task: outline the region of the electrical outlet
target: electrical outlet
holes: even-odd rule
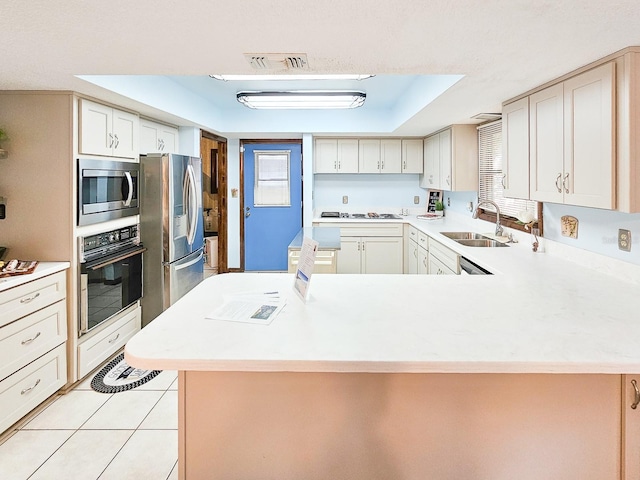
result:
[[[414,195],[414,204],[418,205],[420,202],[420,197],[416,195],[415,197]]]
[[[447,205],[449,208],[451,204],[450,200],[450,197],[447,197]]]
[[[344,204],[348,204],[348,195],[347,197],[346,195],[342,197],[342,203]]]
[[[624,229],[618,229],[618,249],[629,252],[631,249],[631,231]]]

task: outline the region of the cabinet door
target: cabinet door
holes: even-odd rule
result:
[[[337,172],[337,160],[338,156],[337,143],[337,139],[331,139],[319,138],[315,140],[314,161],[314,173],[333,173]]]
[[[402,141],[399,139],[382,139],[380,144],[381,166],[381,173],[402,173]],[[420,148],[422,152],[422,140],[420,140]]]
[[[429,253],[428,270],[428,274],[443,275],[455,275],[456,273],[448,267],[437,258],[433,254]]]
[[[358,155],[359,173],[379,173],[381,169],[381,141],[378,139],[360,139],[358,142]]]
[[[358,274],[361,273],[361,241],[360,237],[341,237],[341,248],[338,253],[337,260],[337,273],[354,273]]]
[[[507,197],[529,199],[529,98],[526,97],[503,107],[502,118],[503,179],[504,195]]]
[[[402,237],[362,237],[362,273],[366,273],[403,274],[403,258]]]
[[[417,274],[419,269],[418,262],[419,262],[418,251],[418,247],[417,243],[413,241],[408,241],[408,249],[407,253],[408,257],[408,269],[407,274]]]
[[[636,389],[640,389],[640,375],[622,375],[622,392],[623,396],[622,409],[623,440],[622,463],[622,480],[636,480],[640,479],[640,405],[635,404],[635,408],[631,408],[637,401],[638,394]]]
[[[564,82],[564,171],[563,176],[564,202],[568,204],[611,209],[615,208],[615,167],[614,144],[614,63],[609,63],[572,78]]]
[[[358,173],[358,139],[337,139],[337,170],[341,173]]]
[[[113,153],[114,156],[128,158],[138,158],[139,154],[139,149],[138,145],[139,139],[139,117],[135,114],[114,109],[113,112],[113,134],[114,138]]]
[[[402,142],[402,173],[423,173],[424,162],[423,155],[423,141],[420,139],[404,139]]]
[[[162,152],[171,153],[179,153],[179,130],[176,128],[164,125],[160,125],[159,136],[160,147]]]
[[[113,108],[83,99],[80,99],[80,114],[79,123],[80,127],[79,138],[79,153],[84,154],[92,154],[106,156],[111,156],[114,139],[112,129]]]
[[[547,88],[530,96],[529,100],[530,118],[529,124],[530,134],[530,196],[532,200],[562,203],[563,199],[562,181],[564,157],[563,146],[563,130],[563,85],[559,84]]]
[[[160,149],[158,124],[144,120],[140,120],[140,154],[155,153],[159,153]]]
[[[451,129],[449,129],[439,133],[439,147],[440,169],[440,183],[439,188],[450,191],[453,190],[452,183],[452,134]]]
[[[419,246],[418,249],[418,274],[429,274],[429,255],[427,250]]]
[[[439,136],[435,135],[424,139],[424,172],[420,186],[426,188],[439,188],[440,182],[440,151]]]

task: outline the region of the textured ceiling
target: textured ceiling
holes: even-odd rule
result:
[[[172,116],[136,99],[126,98],[73,76],[78,75],[206,75],[210,73],[252,73],[242,54],[266,52],[307,53],[312,73],[362,73],[406,75],[460,74],[466,77],[397,128],[396,134],[423,135],[451,123],[466,122],[478,112],[499,111],[501,102],[560,75],[630,45],[640,45],[640,8],[637,0],[612,1],[566,0],[546,1],[408,0],[245,0],[223,1],[201,0],[111,0],[107,2],[30,0],[0,0],[0,66],[0,89],[70,89],[133,108],[147,114],[184,124],[192,123],[217,131],[216,118],[189,118],[188,110]]]

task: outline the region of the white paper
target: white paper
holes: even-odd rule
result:
[[[223,304],[204,318],[208,319],[268,325],[275,319],[285,305],[286,301],[277,291],[272,292],[252,292],[235,294],[224,297]]]
[[[318,242],[308,237],[304,237],[301,251],[295,277],[294,286],[294,290],[303,301],[306,301],[310,282],[315,263],[316,254],[319,244]]]

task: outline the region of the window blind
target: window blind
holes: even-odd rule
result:
[[[502,155],[502,121],[497,121],[478,127],[479,169],[479,198],[492,200],[498,204],[502,215],[510,216],[516,218],[518,213],[525,210],[530,210],[537,218],[537,202],[521,199],[510,198],[504,196],[504,189],[502,181],[504,177]],[[486,210],[496,212],[492,205],[486,204],[481,207]]]
[[[290,180],[289,176],[290,170],[290,151],[255,151],[254,154],[255,175],[254,180],[254,206],[290,206]]]

